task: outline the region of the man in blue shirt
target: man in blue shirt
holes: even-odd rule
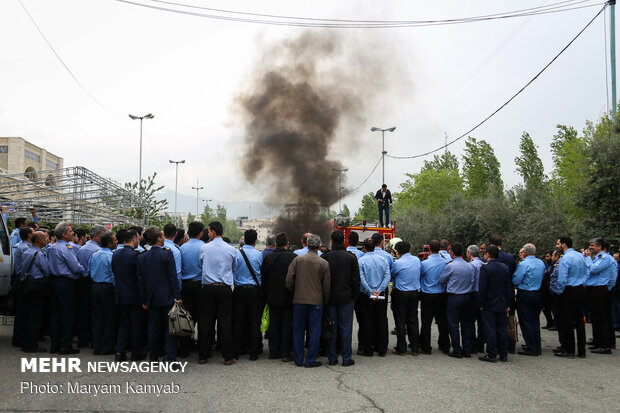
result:
[[[90,340],[91,326],[91,280],[89,270],[89,262],[92,255],[101,249],[100,245],[100,238],[106,231],[105,227],[98,225],[91,227],[90,238],[78,251],[74,246],[74,252],[77,252],[77,258],[79,263],[83,266],[85,270],[82,277],[78,281],[77,290],[78,288],[78,323],[77,327],[78,343],[78,348],[84,347],[88,345]]]
[[[542,306],[542,294],[540,290],[546,268],[544,262],[536,257],[536,249],[533,244],[529,243],[522,246],[523,254],[522,252],[523,259],[518,265],[516,270],[512,277],[513,284],[517,289],[517,295],[516,302],[520,325],[526,347],[517,354],[531,356],[539,356],[541,352],[540,319],[540,314]]]
[[[23,337],[25,329],[23,316],[24,312],[20,283],[20,276],[22,272],[23,262],[23,254],[32,246],[31,242],[31,237],[34,231],[30,226],[24,226],[19,231],[19,236],[21,241],[14,246],[13,251],[14,275],[12,282],[15,293],[14,298],[15,316],[13,330],[12,345],[18,347],[23,346]]]
[[[557,286],[560,296],[560,326],[559,331],[563,338],[561,342],[564,350],[554,354],[559,357],[575,358],[575,337],[574,333],[576,329],[577,341],[577,356],[585,359],[585,327],[583,315],[583,311],[585,304],[585,290],[584,285],[587,279],[587,269],[583,255],[572,248],[572,239],[568,236],[560,236],[555,246],[563,251],[563,256],[559,259]]]
[[[440,240],[440,246],[439,255],[446,260],[447,263],[451,261],[452,257],[449,251],[450,247],[450,243],[447,239],[444,239]]]
[[[467,357],[471,357],[474,336],[473,327],[474,327],[473,308],[475,304],[472,295],[473,291],[474,271],[473,267],[462,258],[463,248],[461,243],[454,243],[450,245],[450,252],[452,260],[445,267],[438,282],[442,284],[447,284],[447,294],[448,292],[446,312],[450,335],[451,342],[453,351],[447,355],[457,358]],[[463,346],[461,348],[460,339],[462,333]]]
[[[54,231],[57,241],[48,249],[48,255],[52,295],[50,336],[51,340],[51,353],[60,352],[61,355],[79,353],[78,349],[71,348],[76,316],[76,293],[77,281],[83,274],[85,270],[82,265],[78,262],[72,246],[69,242],[73,237],[72,227],[67,223],[61,222],[56,227]]]
[[[177,230],[174,224],[169,223],[164,226],[163,230],[165,239],[164,240],[164,247],[170,249],[173,255],[175,261],[175,265],[179,287],[180,289],[182,286],[182,258],[179,246],[174,243],[174,239],[176,236]]]
[[[589,273],[586,283],[586,296],[592,324],[593,340],[593,346],[590,351],[595,354],[611,354],[611,349],[612,345],[615,341],[614,332],[611,328],[610,317],[611,317],[609,299],[609,292],[615,284],[617,276],[617,264],[612,256],[603,251],[604,240],[599,237],[590,241],[589,246],[589,250],[586,254],[585,260]]]
[[[38,346],[37,339],[44,315],[44,305],[49,290],[45,288],[36,289],[29,293],[22,294],[21,318],[23,322],[22,341],[22,351],[29,353],[37,353],[46,352],[46,350]],[[31,277],[35,279],[48,279],[49,273],[49,267],[46,255],[42,249],[48,242],[47,232],[37,231],[30,238],[32,245],[23,253],[22,257],[25,263],[20,274],[22,285],[32,280],[25,281],[27,273]]]
[[[359,299],[360,310],[364,316],[359,320],[362,339],[361,348],[357,354],[365,356],[372,356],[375,351],[381,356],[385,356],[387,351],[388,343],[387,298],[385,292],[391,277],[388,261],[375,250],[375,243],[373,237],[364,240],[364,245],[367,252],[363,257],[358,260],[359,265],[361,292]]]
[[[200,261],[202,268],[201,312],[199,320],[200,326],[198,330],[199,364],[205,364],[210,356],[210,333],[213,329],[217,318],[220,346],[225,365],[231,365],[238,361],[234,358],[231,319],[232,321],[232,304],[233,294],[231,289],[237,264],[235,248],[222,241],[223,228],[222,224],[216,220],[208,224],[208,236],[211,241],[200,248]]]
[[[476,245],[469,245],[466,251],[468,261],[474,270],[473,291],[477,294],[479,287],[479,280],[480,270],[484,262],[480,256],[480,248]],[[484,336],[484,330],[481,310],[475,305],[473,310],[474,314],[475,325],[474,338],[474,348],[473,352],[480,353],[484,353],[484,345],[485,341]]]
[[[115,297],[114,286],[115,282],[112,267],[112,261],[113,251],[117,246],[116,236],[111,232],[107,232],[99,237],[101,248],[90,257],[88,271],[92,280],[91,289],[92,309],[92,335],[94,355],[107,355],[114,354],[115,334],[115,313],[116,311],[114,303]]]
[[[393,256],[388,252],[384,250],[384,238],[382,234],[378,233],[374,233],[372,236],[375,244],[374,252],[384,257],[389,265],[390,270],[391,270],[394,260]]]
[[[268,255],[274,252],[276,248],[276,235],[274,234],[269,234],[266,238],[265,244],[265,248],[262,252],[264,258]]]
[[[419,355],[419,336],[418,313],[418,306],[420,290],[420,259],[410,254],[411,248],[409,243],[405,241],[396,243],[395,248],[398,259],[394,263],[391,270],[391,274],[393,281],[393,287],[391,295],[392,299],[392,309],[396,323],[397,343],[393,353],[399,355],[405,355],[407,350],[407,342],[405,336],[405,326],[413,356]]]
[[[262,347],[261,320],[264,304],[261,289],[261,275],[260,271],[263,260],[263,254],[255,249],[257,233],[254,229],[244,231],[244,246],[236,253],[236,269],[234,273],[233,310],[233,334],[234,358],[238,359],[240,354],[244,354],[249,349],[250,361],[258,360],[258,354]]]
[[[10,245],[13,248],[21,241],[19,232],[21,228],[27,227],[27,219],[22,217],[18,217],[20,218],[16,218],[14,222],[15,226],[14,230],[11,233],[9,237]],[[2,211],[3,217],[8,227],[8,217],[7,213],[8,207],[6,206],[2,206]],[[38,221],[35,210],[31,208],[30,210],[32,217],[32,222],[36,224]]]
[[[359,236],[357,232],[352,231],[349,233],[348,240],[348,247],[345,249],[355,255],[357,259],[361,258],[364,254],[362,251],[357,248],[357,246],[359,242]]]
[[[205,244],[201,239],[203,235],[204,225],[202,222],[194,221],[188,224],[187,234],[190,239],[180,247],[182,268],[181,270],[182,286],[181,290],[184,306],[190,313],[196,322],[198,320],[200,312],[199,308],[202,285],[202,267],[200,263],[200,249]],[[191,337],[184,337],[180,339],[179,355],[178,356],[182,358],[188,357],[191,348],[193,344]]]
[[[294,253],[298,256],[303,255],[308,253],[307,238],[309,236],[313,234],[309,233],[305,233],[302,237],[300,241],[301,241],[302,248],[295,250]],[[317,251],[318,257],[322,255],[321,251]]]
[[[436,239],[429,241],[430,254],[427,259],[421,262],[421,275],[420,279],[421,289],[421,319],[420,342],[420,354],[431,355],[432,349],[430,344],[431,330],[432,323],[434,319],[438,327],[439,333],[438,343],[440,351],[447,354],[450,348],[450,342],[446,317],[446,304],[447,298],[445,286],[439,283],[440,276],[448,262],[439,254],[440,248],[440,241]]]
[[[125,361],[128,344],[131,340],[132,350],[131,361],[142,361],[145,357],[143,352],[144,332],[144,312],[138,286],[137,271],[137,259],[138,253],[136,249],[139,239],[136,230],[124,230],[124,232],[117,232],[117,236],[123,236],[123,246],[114,250],[111,265],[115,281],[115,302],[120,314],[120,323],[118,331],[116,350],[116,361]]]

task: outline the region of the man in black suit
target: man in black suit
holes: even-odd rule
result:
[[[500,361],[507,362],[508,338],[506,313],[510,310],[509,306],[514,294],[511,275],[507,266],[498,260],[499,250],[496,245],[491,244],[486,247],[485,257],[487,261],[481,268],[479,277],[478,304],[481,311],[484,329],[484,334],[487,344],[487,355],[479,357],[481,361],[496,362],[496,348],[499,352]]]
[[[497,261],[506,265],[508,268],[511,279],[514,274],[516,270],[516,263],[515,259],[513,255],[507,252],[502,249],[502,239],[499,235],[494,235],[489,238],[489,244],[497,246],[499,251],[498,254]],[[509,303],[510,311],[511,316],[515,315],[516,304],[515,299],[515,294],[511,294],[511,302]],[[510,354],[515,354],[515,343],[509,342],[508,346]]]
[[[281,358],[283,362],[289,362],[294,360],[291,355],[292,325],[292,292],[286,288],[285,281],[289,265],[298,256],[288,249],[289,245],[287,235],[282,232],[275,236],[276,250],[264,258],[261,268],[262,286],[264,298],[269,306],[270,319],[269,332],[269,359]]]
[[[380,227],[384,227],[383,212],[385,212],[385,222],[386,226],[390,226],[389,215],[390,209],[392,205],[393,201],[392,202],[391,192],[387,189],[387,185],[383,184],[380,190],[377,191],[375,197],[378,201],[378,209],[379,213]]]
[[[117,231],[117,238],[121,237],[123,245],[114,251],[111,265],[115,280],[115,304],[119,307],[120,324],[117,337],[116,350],[116,361],[123,361],[127,359],[125,352],[131,339],[132,350],[131,361],[139,361],[145,358],[142,350],[143,346],[143,335],[144,311],[142,307],[137,277],[137,259],[138,253],[136,249],[139,244],[139,237],[136,231],[132,229]]]
[[[138,287],[140,291],[142,306],[149,314],[148,343],[150,361],[159,361],[160,345],[163,335],[165,339],[165,352],[164,357],[166,361],[176,361],[177,344],[176,339],[168,334],[168,314],[173,304],[175,299],[182,303],[174,258],[169,248],[162,248],[164,243],[164,233],[158,228],[148,228],[144,233],[144,239],[152,246],[149,250],[138,255],[137,266]]]

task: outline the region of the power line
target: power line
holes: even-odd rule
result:
[[[370,173],[362,183],[354,189],[346,192],[348,193],[345,193],[348,195],[355,192],[361,188],[375,172],[379,164],[381,163],[382,157],[380,157],[376,164]]]
[[[110,114],[114,116],[114,114],[95,98],[95,96],[90,92],[85,87],[72,72],[59,55],[54,48],[36,22],[33,18],[24,4],[22,0],[18,0],[20,4],[37,30],[43,38],[45,42],[65,69],[73,79],[86,94],[99,106],[104,110]]]
[[[377,20],[338,19],[316,18],[255,13],[223,9],[213,8],[163,0],[145,0],[150,2],[177,6],[194,9],[204,10],[235,15],[262,17],[280,19],[308,21],[318,22],[357,23],[396,23],[400,24],[405,23],[410,23],[413,21]],[[509,14],[546,9],[556,9],[587,2],[590,0],[566,0],[560,2],[523,9],[474,17],[467,17],[463,19],[472,19],[497,16],[505,14]],[[419,22],[435,22],[448,21],[450,20],[428,20]]]
[[[486,122],[505,107],[520,94],[531,84],[572,45],[575,41],[596,19],[606,8],[608,4],[606,4],[564,48],[546,65],[529,81],[524,86],[502,105],[475,126],[463,134],[442,146],[433,150],[421,154],[410,156],[397,156],[385,155],[394,159],[411,159],[423,157],[443,149],[468,135]]]
[[[383,22],[379,21],[368,23],[363,21],[339,22],[327,22],[298,20],[292,19],[272,20],[201,13],[171,8],[163,7],[151,4],[146,4],[128,0],[113,0],[115,1],[140,7],[173,13],[205,18],[228,21],[278,26],[317,28],[332,28],[336,29],[349,28],[359,29],[420,27],[467,23],[492,20],[539,15],[575,10],[601,5],[605,3],[600,3],[578,6],[572,6],[590,0],[582,0],[577,3],[567,4],[568,7],[559,7],[552,9],[544,9],[531,11],[506,14],[500,14],[454,19],[413,21],[387,21]],[[186,5],[181,7],[194,8],[199,6]]]

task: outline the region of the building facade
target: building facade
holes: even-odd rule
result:
[[[63,158],[57,156],[49,152],[44,149],[29,142],[20,137],[0,137],[0,174],[10,175],[14,174],[23,173],[26,178],[33,180],[43,178],[38,174],[42,171],[58,169],[63,169]],[[53,179],[52,174],[49,179]]]

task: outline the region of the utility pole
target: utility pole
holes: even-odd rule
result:
[[[199,190],[204,189],[204,187],[199,187],[198,184],[198,177],[197,180],[197,186],[191,188],[194,189],[197,191],[196,200],[196,220],[198,217],[199,197]]]
[[[139,176],[138,189],[141,188],[142,184],[142,129],[142,125],[143,119],[153,119],[154,115],[150,113],[147,114],[143,116],[136,116],[131,114],[127,115],[133,120],[135,120],[139,119],[140,121],[140,132],[139,153]]]
[[[384,139],[384,135],[385,131],[393,132],[394,131],[396,127],[389,128],[385,129],[382,129],[377,127],[373,127],[372,126],[371,131],[375,132],[376,131],[381,131],[382,133],[382,184],[385,184],[385,156],[387,153],[385,150]]]
[[[612,104],[613,124],[614,128],[618,126],[617,112],[616,81],[616,58],[615,35],[615,0],[609,0],[608,4],[610,5],[610,51],[611,65],[612,99]]]
[[[178,167],[180,163],[183,164],[185,163],[185,160],[177,161],[169,160],[169,163],[173,163],[176,164],[175,185],[175,195],[174,212],[175,220],[176,218],[177,213],[177,209],[178,183]]]
[[[444,132],[444,138],[445,142],[444,149],[444,154],[448,153],[447,152],[447,146],[448,136],[446,132]]]

